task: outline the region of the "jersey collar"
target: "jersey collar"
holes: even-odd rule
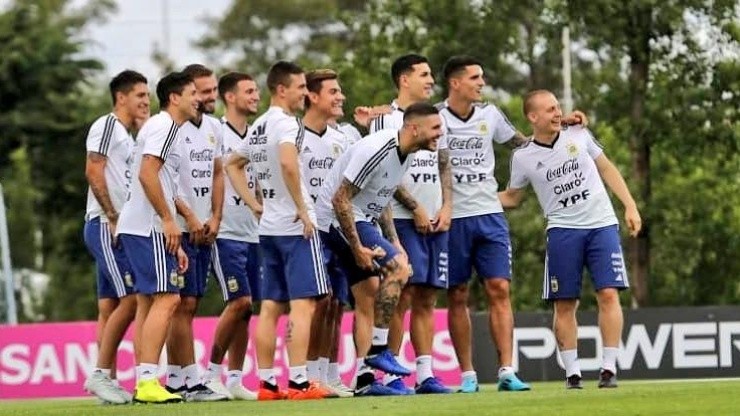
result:
[[[540,142],[532,136],[532,142],[537,145],[543,147],[553,149],[555,144],[556,144],[560,137],[560,132],[558,132],[557,135],[551,144],[548,144]]]

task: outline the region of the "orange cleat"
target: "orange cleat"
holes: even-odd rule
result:
[[[304,389],[288,388],[287,395],[287,400],[311,400],[322,399],[326,398],[326,391],[322,389],[318,383],[311,382],[308,387]]]
[[[260,401],[283,400],[287,398],[286,392],[274,389],[277,387],[270,386],[267,382],[262,381],[257,395],[257,400]]]

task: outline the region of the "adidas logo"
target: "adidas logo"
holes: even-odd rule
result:
[[[309,147],[307,146],[304,147],[302,152],[305,153],[312,153]]]
[[[388,174],[389,173],[385,172],[382,177],[383,178],[388,178]]]
[[[537,170],[541,169],[545,167],[543,163],[541,161],[537,163],[536,168]]]
[[[191,137],[186,136],[185,141],[187,144],[191,144],[192,142],[190,138]]]

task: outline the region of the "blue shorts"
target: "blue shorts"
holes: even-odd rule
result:
[[[119,239],[128,258],[137,260],[131,262],[135,289],[137,293],[148,295],[159,293],[178,293],[184,284],[184,277],[177,274],[177,257],[166,251],[164,234],[157,232],[153,232],[148,237],[126,234],[119,234]]]
[[[207,283],[208,272],[210,267],[211,255],[211,245],[198,245],[194,244],[189,241],[190,236],[189,233],[183,233],[181,245],[188,258],[188,268],[184,275],[184,285],[180,291],[181,296],[197,297],[199,298],[204,296]]]
[[[316,297],[328,294],[330,290],[324,264],[321,242],[317,231],[310,239],[306,239],[302,236],[260,236],[260,245],[262,249],[263,259],[262,299],[280,302],[287,302],[291,300]]]
[[[395,219],[394,223],[400,241],[407,253],[413,272],[409,280],[408,284],[428,286],[447,290],[448,284],[448,232],[424,234],[418,233],[415,228],[414,221],[410,219]]]
[[[366,270],[359,267],[356,262],[351,249],[346,239],[339,229],[332,225],[328,233],[322,233],[324,242],[337,257],[339,266],[343,269],[350,287],[371,277],[379,276],[379,271]],[[395,246],[383,237],[378,227],[369,222],[363,221],[359,221],[355,223],[360,241],[362,245],[369,248],[380,247],[385,251],[386,255],[382,258],[376,259],[378,268],[383,267],[396,257],[399,253]]]
[[[338,300],[345,305],[350,305],[348,279],[343,267],[340,265],[339,258],[324,242],[328,233],[320,232],[320,236],[322,241],[324,259],[332,290],[332,297]]]
[[[262,262],[259,244],[229,239],[218,238],[211,250],[211,258],[214,274],[221,288],[223,299],[227,302],[240,297],[250,296],[255,302],[260,300],[261,261]]]
[[[613,225],[594,229],[582,229],[552,228],[547,231],[547,252],[543,280],[543,299],[553,300],[560,299],[574,299],[580,297],[583,269],[585,265],[590,272],[594,286],[597,291],[606,288],[627,289],[629,285],[617,225]]]
[[[494,278],[500,278],[511,279],[511,245],[507,221],[503,213],[495,213],[482,215],[453,219],[449,233],[449,270],[450,274],[449,287],[453,287],[467,283],[472,274],[472,269],[474,266],[478,276],[483,279]]]
[[[119,243],[117,247],[112,246],[112,239],[108,225],[100,222],[100,216],[85,222],[84,229],[84,241],[89,251],[96,261],[97,280],[97,295],[99,299],[110,298],[117,299],[134,293],[134,284],[131,269],[123,248]]]

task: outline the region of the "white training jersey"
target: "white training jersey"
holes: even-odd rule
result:
[[[305,185],[314,204],[316,203],[320,192],[325,183],[331,169],[335,162],[339,157],[348,147],[348,141],[343,133],[332,127],[328,126],[322,133],[318,133],[306,127],[304,139],[300,156],[303,168],[302,177]]]
[[[512,154],[510,187],[520,189],[531,183],[548,222],[547,228],[559,227],[568,228],[596,228],[618,224],[611,202],[594,161],[603,151],[588,130],[579,126],[563,129],[551,146],[532,141]]]
[[[152,155],[158,157],[164,162],[158,174],[163,191],[165,200],[172,215],[176,215],[174,200],[177,188],[177,178],[181,155],[178,149],[178,127],[167,111],[162,111],[145,122],[137,137],[137,144],[132,171],[137,178],[141,168],[143,155]],[[149,236],[153,231],[162,232],[162,224],[161,219],[147,197],[139,180],[133,180],[128,200],[124,205],[120,215],[117,230],[117,234],[129,234],[143,236]]]
[[[449,151],[452,176],[453,204],[453,218],[459,218],[504,212],[497,195],[498,184],[494,175],[495,161],[493,142],[504,143],[512,139],[517,132],[506,117],[495,105],[482,103],[475,104],[469,117],[463,118],[453,112],[446,101],[437,105],[441,115],[446,122],[447,144]]]
[[[304,128],[300,119],[288,114],[278,107],[272,106],[262,116],[258,117],[248,131],[247,139],[236,149],[236,153],[247,158],[253,166],[253,172],[263,193],[263,213],[260,220],[258,229],[260,235],[286,236],[303,234],[303,223],[295,220],[297,210],[294,202],[284,182],[279,156],[279,149],[282,144],[292,144],[300,151],[304,135]],[[301,179],[300,184],[302,197],[311,219],[315,222],[315,215],[312,201]],[[301,173],[300,160],[299,154],[299,166]]]
[[[208,115],[203,115],[200,124],[196,124],[192,121],[185,122],[180,128],[178,142],[181,155],[178,184],[178,195],[190,208],[195,214],[199,221],[206,222],[212,215],[213,179],[216,160],[220,160],[222,151],[222,126],[218,119]],[[184,217],[177,215],[177,224],[184,232],[188,232],[187,223]]]
[[[441,181],[439,176],[438,153],[425,150],[420,150],[411,156],[410,166],[403,180],[402,184],[406,189],[426,211],[430,218],[435,217],[442,205],[442,196]],[[382,115],[371,122],[370,129],[371,133],[384,129],[400,130],[403,126],[403,111],[394,100],[391,105],[393,110],[390,114]],[[413,213],[394,198],[392,202],[393,218],[408,219],[413,219]],[[438,142],[438,150],[446,149],[448,146],[446,137],[444,133]]]
[[[353,144],[362,139],[362,135],[358,129],[353,125],[349,123],[340,123],[335,127],[344,134],[349,144]]]
[[[124,125],[120,122],[114,114],[110,113],[99,118],[91,125],[86,141],[86,152],[94,152],[107,157],[104,174],[109,196],[114,209],[120,213],[128,195],[132,175],[131,170],[135,141]],[[86,221],[99,217],[101,222],[108,223],[107,218],[101,206],[88,186],[87,198]]]
[[[229,179],[225,177],[225,190],[223,212],[221,224],[219,229],[218,238],[222,238],[253,243],[259,243],[258,226],[258,221],[251,210],[236,192]],[[233,151],[244,142],[247,132],[242,135],[224,118],[222,122],[222,130],[223,146],[222,153],[225,165],[226,161]],[[250,192],[255,192],[256,182],[252,174],[252,165],[248,164],[244,170]]]
[[[352,200],[355,221],[375,222],[393,197],[394,193],[410,165],[413,155],[401,156],[399,146],[398,131],[392,130],[382,130],[366,137],[361,141],[353,145],[336,160],[322,189],[318,199],[317,205],[318,228],[323,231],[328,231],[331,224],[339,226],[333,207],[332,199],[345,178],[361,190]]]

